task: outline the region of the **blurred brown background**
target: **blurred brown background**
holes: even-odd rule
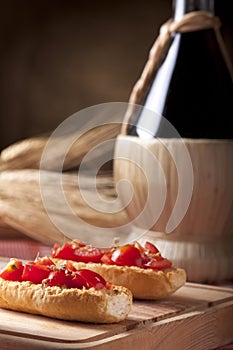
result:
[[[122,101],[128,101],[131,90],[141,71],[147,59],[148,52],[158,34],[160,26],[172,15],[172,0],[119,1],[51,0],[6,0],[1,2],[0,25],[1,48],[0,63],[0,150],[19,140],[52,130],[62,121],[72,114],[84,108],[98,103]],[[233,0],[216,0],[216,13],[222,21],[221,31],[229,53],[231,61],[233,61],[232,37],[233,33]]]

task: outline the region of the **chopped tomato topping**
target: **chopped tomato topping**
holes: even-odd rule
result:
[[[75,261],[86,262],[84,263],[91,262],[100,262],[100,260],[103,254],[98,248],[90,247],[87,246],[76,250],[75,251],[74,256],[75,254]]]
[[[106,284],[106,282],[103,277],[96,273],[90,270],[86,269],[82,269],[74,271],[69,270],[65,269],[56,269],[58,270],[51,271],[46,281],[46,285],[51,286],[65,286],[69,288],[77,288],[82,289],[83,287],[88,289],[92,287],[93,287],[98,290],[99,289],[104,288]]]
[[[1,277],[6,280],[17,281],[22,281],[22,273],[24,268],[22,263],[20,260],[16,259],[11,259],[7,265],[1,270],[0,277]]]
[[[104,264],[110,265],[114,265],[115,264],[113,260],[112,262],[111,255],[112,257],[112,252],[108,252],[104,253],[100,260],[102,260],[100,261]]]
[[[70,282],[69,287],[73,288],[77,288],[82,289],[84,287],[88,289],[92,287],[92,286],[89,280],[79,272],[81,272],[81,270],[78,271],[75,271],[73,276]]]
[[[145,244],[145,250],[151,254],[155,254],[159,253],[159,251],[157,247],[153,244],[152,243],[147,241]]]
[[[71,275],[66,275],[65,270],[66,269],[57,269],[50,272],[46,281],[46,285],[51,286],[65,286],[69,285],[72,278]]]
[[[123,246],[109,248],[101,251],[101,250],[95,247],[87,245],[83,243],[75,242],[66,243],[62,246],[55,244],[51,256],[55,258],[61,258],[61,259],[77,261],[88,263],[88,262],[101,263],[109,265],[130,266],[137,266],[143,268],[149,268],[161,270],[162,269],[170,268],[172,264],[169,260],[162,257],[157,247],[152,243],[147,240],[144,246],[137,242],[133,244],[127,244]]]
[[[56,258],[67,259],[79,262],[100,262],[100,260],[103,254],[100,249],[90,246],[86,246],[69,243],[65,243],[63,246],[59,247],[58,245],[54,245],[54,249],[53,247],[51,254],[51,257]]]
[[[51,252],[51,257],[56,258],[66,259],[70,259],[73,260],[74,253],[74,249],[73,249],[71,244],[67,243],[65,243],[60,247],[59,245],[55,244]]]
[[[145,249],[144,248],[139,242],[135,242],[134,245],[140,252],[141,254],[144,253]]]
[[[145,267],[154,269],[158,270],[162,270],[165,269],[170,268],[172,267],[172,263],[168,259],[161,257],[161,258],[157,260],[158,259],[153,259],[146,263],[145,266]]]
[[[103,289],[101,288],[105,287],[106,283],[105,279],[99,274],[93,271],[86,269],[82,269],[76,272],[76,273],[80,275],[86,279],[89,284],[93,287],[98,290],[99,289]]]
[[[129,244],[122,246],[114,250],[113,254],[112,252],[111,260],[114,262],[118,265],[133,266],[141,266],[142,264],[142,260],[140,251],[133,245]]]
[[[1,270],[0,277],[6,280],[12,280],[20,282],[25,281],[29,281],[35,284],[42,284],[49,286],[63,286],[67,288],[77,288],[81,289],[84,288],[88,289],[93,287],[97,290],[105,287],[109,289],[111,288],[111,284],[106,282],[104,278],[96,272],[86,269],[82,269],[78,270],[73,266],[72,262],[67,262],[59,268],[49,259],[47,257],[38,259],[32,262],[28,262],[24,265],[20,260],[15,259],[11,259],[9,263]]]
[[[25,281],[29,281],[33,283],[38,284],[40,283],[49,276],[50,272],[50,271],[49,267],[35,262],[29,262],[25,264],[24,269],[22,275],[22,280]]]

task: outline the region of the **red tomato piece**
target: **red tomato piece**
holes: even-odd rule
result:
[[[140,252],[142,255],[145,251],[145,250],[140,243],[136,241],[134,244],[134,245]]]
[[[158,270],[162,270],[167,269],[172,267],[172,262],[165,258],[161,257],[158,259],[152,259],[144,265],[145,268],[149,268]]]
[[[140,251],[133,245],[132,244],[128,244],[118,248],[112,253],[111,260],[118,265],[123,266],[123,265],[128,266],[142,266],[142,259]]]
[[[70,282],[69,287],[72,288],[77,288],[82,289],[84,287],[88,289],[92,286],[85,277],[86,276],[81,276],[83,275],[79,272],[81,271],[76,271],[75,270],[74,275]]]
[[[148,253],[152,254],[156,254],[160,252],[159,251],[157,247],[153,244],[152,243],[147,241],[145,244],[145,249]]]
[[[99,249],[94,247],[90,247],[86,246],[86,247],[78,249],[75,249],[74,254],[74,256],[72,260],[80,262],[86,262],[84,263],[91,262],[97,263],[101,261],[101,256],[102,258],[103,254]]]
[[[65,269],[57,269],[52,271],[51,271],[46,282],[47,286],[65,286],[68,288],[77,288],[81,289],[84,287],[88,289],[92,287],[96,289],[100,289],[104,287],[106,283],[102,276],[92,271],[85,269],[84,269],[73,271]]]
[[[55,258],[67,259],[79,262],[100,262],[100,260],[103,254],[99,249],[94,247],[85,245],[82,243],[78,244],[74,243],[66,243],[61,247],[59,247],[56,243],[51,253],[51,256]]]
[[[1,270],[0,277],[1,277],[6,280],[17,281],[21,282],[22,280],[22,273],[24,268],[22,263],[20,260],[16,259],[11,259],[7,265]]]
[[[68,259],[73,260],[74,253],[74,249],[73,249],[71,244],[67,243],[66,243],[61,246],[61,247],[57,244],[55,244],[51,252],[51,257],[55,258]]]
[[[146,265],[151,259],[147,254],[143,253],[141,255],[142,259],[142,263],[140,267],[144,268]]]
[[[22,275],[22,280],[25,281],[29,281],[36,284],[39,284],[45,279],[49,276],[51,270],[46,266],[44,265],[38,264],[35,262],[29,262],[25,264],[24,269]]]
[[[76,272],[86,279],[89,284],[90,285],[96,289],[98,290],[104,288],[106,284],[106,282],[104,278],[99,274],[93,271],[86,269],[81,269]]]
[[[70,273],[68,276],[65,272],[65,269],[57,269],[50,272],[48,277],[46,281],[46,284],[49,286],[64,286],[62,285],[68,286],[70,285],[72,277]]]
[[[101,263],[109,265],[113,265],[115,264],[113,260],[112,262],[111,256],[111,253],[104,253],[100,260],[101,260]]]

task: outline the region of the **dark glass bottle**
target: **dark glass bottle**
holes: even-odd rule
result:
[[[140,102],[145,108],[155,112],[154,120],[147,121],[147,113],[141,112],[136,123],[134,120],[134,125],[128,126],[127,134],[131,135],[151,137],[174,137],[173,133],[170,134],[162,116],[170,122],[178,132],[181,137],[188,138],[231,139],[233,138],[232,118],[233,90],[232,78],[222,51],[213,28],[209,28],[181,33],[174,33],[169,47],[165,56],[154,73],[149,86],[145,87],[144,100]],[[214,3],[210,0],[176,0],[174,4],[174,21],[178,21],[187,13],[194,11],[206,11],[214,14]],[[144,129],[143,133],[140,132],[141,128]],[[144,131],[148,129],[148,133]]]

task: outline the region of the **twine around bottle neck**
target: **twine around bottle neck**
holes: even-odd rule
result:
[[[151,78],[156,71],[159,62],[166,52],[172,40],[174,33],[182,33],[210,29],[214,29],[219,46],[225,60],[232,79],[233,81],[233,71],[230,60],[228,55],[219,29],[221,25],[219,18],[208,12],[202,11],[195,11],[186,14],[178,21],[170,19],[161,26],[159,35],[152,47],[149,53],[149,57],[147,62],[138,81],[136,83],[130,95],[128,108],[125,115],[121,130],[121,134],[126,135],[127,133],[127,128],[128,124],[134,125],[133,115],[136,107],[136,105],[142,105],[145,95],[145,87],[149,86]]]

